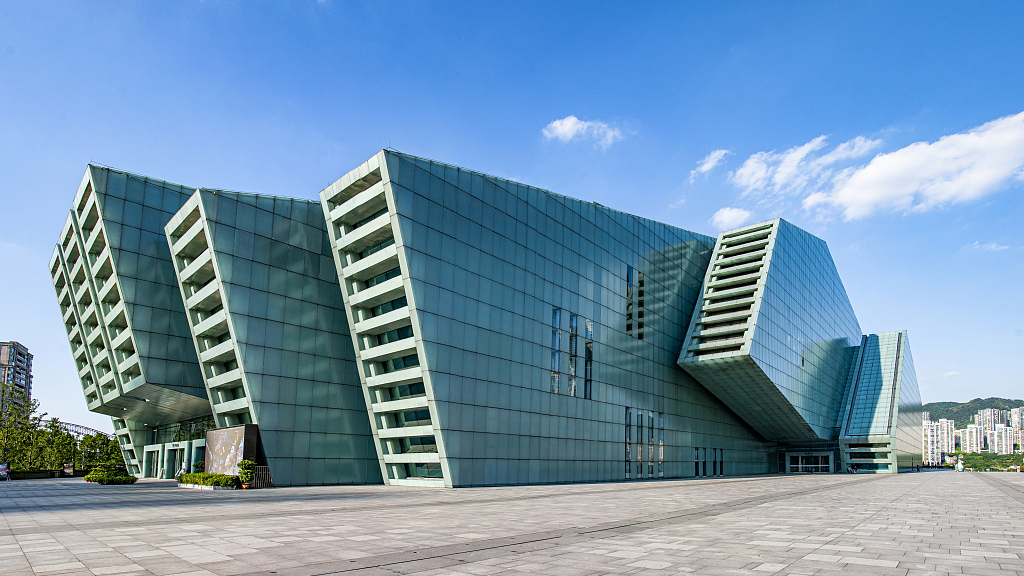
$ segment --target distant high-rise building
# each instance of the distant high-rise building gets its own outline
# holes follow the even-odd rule
[[[986,431],[994,430],[995,426],[1000,424],[1007,425],[1010,419],[1010,411],[992,408],[979,410],[975,418],[975,425],[983,426]]]
[[[962,448],[964,452],[973,453],[978,453],[984,451],[985,441],[985,430],[982,426],[975,424],[971,424],[965,429],[961,431],[962,443]]]
[[[31,401],[32,381],[32,362],[33,356],[25,346],[15,341],[0,342],[0,387],[12,386],[22,391],[25,395],[25,401]]]
[[[923,422],[927,422],[926,423],[931,421],[930,416],[930,412],[926,411],[922,411],[922,418]]]
[[[945,461],[945,457],[956,450],[956,432],[953,420],[941,419],[935,423],[929,420],[923,421],[922,454],[925,464],[932,465],[940,465]]]
[[[994,429],[988,432],[988,437],[989,451],[998,454],[1012,454],[1014,450],[1014,436],[1013,429],[1003,424],[996,424]]]
[[[939,448],[944,456],[956,451],[955,428],[955,424],[954,420],[948,419],[940,419],[937,424],[938,428]]]
[[[1024,429],[1024,407],[1017,408],[1014,408],[1009,411],[1010,415],[1009,421],[1010,423],[1010,427],[1016,430]]]
[[[939,426],[937,422],[933,422],[924,419],[922,429],[923,429],[922,442],[922,457],[924,465],[939,465],[942,461],[942,456],[939,444]]]

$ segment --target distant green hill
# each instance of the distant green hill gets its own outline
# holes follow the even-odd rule
[[[965,428],[968,424],[973,423],[973,417],[979,410],[993,408],[1007,410],[1024,406],[1024,400],[1016,400],[992,397],[984,399],[978,398],[965,403],[949,402],[936,402],[925,404],[922,409],[929,412],[932,422],[941,419],[953,419],[957,429]]]

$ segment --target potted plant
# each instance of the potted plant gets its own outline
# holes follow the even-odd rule
[[[238,478],[243,489],[247,489],[251,488],[253,477],[253,471],[257,463],[251,460],[243,459],[238,464],[239,471]]]

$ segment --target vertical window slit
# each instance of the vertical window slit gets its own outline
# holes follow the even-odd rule
[[[584,398],[592,400],[593,388],[592,384],[593,380],[593,369],[592,365],[593,359],[593,347],[594,329],[593,320],[585,319],[585,347],[584,370]]]
[[[626,335],[633,336],[633,269],[631,266],[627,266],[626,306]]]
[[[572,396],[577,396],[577,385],[578,339],[578,316],[575,314],[570,314],[569,321],[569,328],[570,332],[569,339],[569,363],[568,372],[567,395]]]
[[[644,337],[644,274],[640,272],[637,272],[637,308],[636,312],[637,330],[637,338],[642,341]]]
[[[560,367],[560,347],[561,333],[560,326],[561,308],[553,308],[552,321],[552,352],[551,375],[551,393],[559,393]]]
[[[631,408],[625,408],[625,479],[631,479],[631,473],[632,459],[631,448],[632,426],[631,412]]]

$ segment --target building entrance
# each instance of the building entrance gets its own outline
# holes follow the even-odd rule
[[[831,454],[816,454],[794,455],[790,454],[788,457],[788,472],[795,473],[832,473]]]

